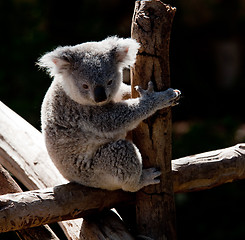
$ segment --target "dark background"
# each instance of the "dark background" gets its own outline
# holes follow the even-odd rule
[[[244,92],[245,88],[245,0],[175,0],[166,2],[178,8],[173,24],[170,54],[172,87],[180,89],[183,95],[180,105],[173,109],[173,159],[193,154],[230,146],[245,140]],[[35,63],[42,54],[60,45],[72,45],[87,41],[101,40],[110,35],[117,35],[121,37],[129,37],[131,21],[134,8],[134,0],[82,0],[78,1],[18,0],[0,1],[0,54],[1,58],[0,71],[0,100],[6,104],[38,129],[40,129],[40,107],[45,93],[51,82],[48,76],[44,72],[39,71]],[[178,239],[201,240],[245,239],[245,209],[244,205],[245,197],[245,180],[208,190],[194,193],[176,195]],[[0,239],[10,239],[5,234]]]

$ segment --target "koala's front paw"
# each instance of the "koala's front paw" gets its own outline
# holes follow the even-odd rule
[[[181,92],[179,90],[170,88],[164,91],[155,93],[158,95],[158,102],[161,107],[161,108],[173,106],[177,105],[180,98]]]
[[[155,99],[155,106],[159,109],[166,107],[173,106],[177,105],[180,98],[181,93],[179,90],[170,88],[164,91],[158,92],[154,92],[153,83],[152,81],[148,82],[148,88],[145,90],[140,87],[141,86],[136,86],[135,88],[139,93],[141,98],[146,98]]]

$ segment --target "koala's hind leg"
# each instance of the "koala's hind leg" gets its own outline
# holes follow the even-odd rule
[[[155,184],[159,183],[159,179],[155,179],[162,174],[154,168],[151,168],[142,170],[142,159],[139,151],[135,145],[129,141],[125,140],[118,140],[118,141],[109,143],[101,147],[95,155],[93,160],[92,167],[94,171],[94,176],[97,176],[98,187],[110,190],[120,189],[133,192],[137,191],[143,187],[151,184]]]

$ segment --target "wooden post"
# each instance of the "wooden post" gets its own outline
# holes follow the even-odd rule
[[[139,149],[142,155],[144,168],[153,167],[159,168],[162,172],[160,184],[149,186],[143,189],[136,194],[136,218],[138,234],[147,236],[156,240],[172,240],[176,239],[175,222],[175,208],[173,192],[173,184],[171,170],[171,110],[169,108],[159,111],[150,118],[142,122],[137,129],[133,130],[133,140]],[[138,93],[133,88],[138,85],[146,89],[149,81],[153,82],[156,91],[160,91],[165,90],[170,87],[169,50],[170,34],[173,19],[176,9],[157,0],[150,1],[136,1],[132,23],[131,36],[141,44],[136,60],[136,65],[131,69],[132,92],[132,97],[137,97]]]

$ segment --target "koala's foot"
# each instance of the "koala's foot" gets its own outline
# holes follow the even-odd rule
[[[149,168],[147,169],[143,169],[142,171],[141,180],[140,178],[140,183],[142,186],[141,188],[145,186],[152,185],[152,184],[156,184],[160,183],[160,179],[157,179],[161,174],[162,173],[155,168]]]
[[[146,186],[155,184],[159,184],[160,183],[160,179],[157,179],[161,174],[162,173],[155,168],[149,168],[147,169],[143,169],[142,172],[140,179],[138,183],[134,183],[133,185],[127,185],[123,187],[123,190],[133,192],[135,192]]]
[[[90,158],[86,158],[79,156],[76,162],[77,167],[81,170],[86,170],[90,168],[91,167],[92,159]]]
[[[92,160],[91,167],[84,170],[82,176],[89,174],[89,182],[87,182],[87,186],[95,187],[104,189],[111,190],[121,189],[125,191],[135,192],[147,185],[157,184],[161,181],[157,177],[161,176],[161,172],[154,168],[144,169],[142,171],[142,159],[139,151],[135,145],[131,142],[126,140],[120,140],[103,145],[98,151],[97,151]],[[82,184],[86,185],[84,182]]]

